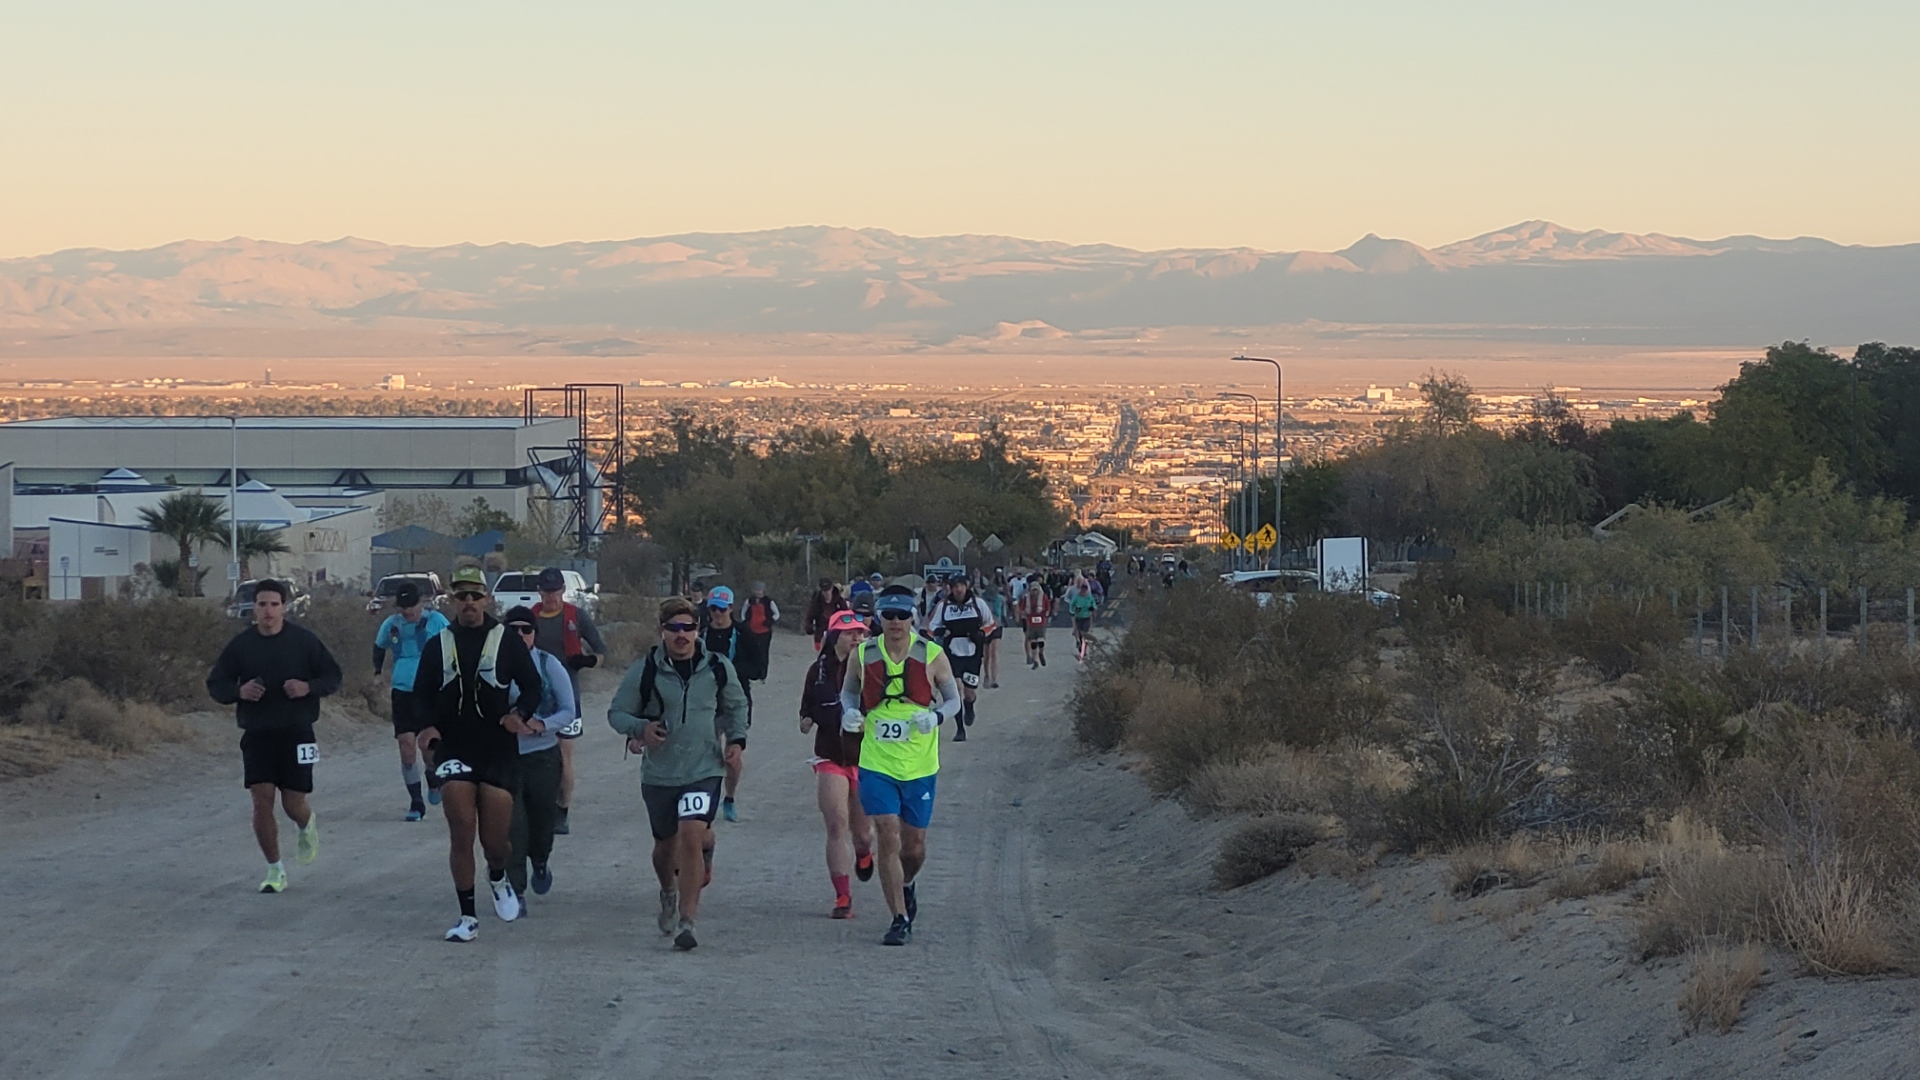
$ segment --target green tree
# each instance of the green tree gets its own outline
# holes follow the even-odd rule
[[[1457,433],[1472,425],[1478,414],[1478,405],[1473,399],[1471,386],[1459,374],[1430,371],[1426,379],[1419,384],[1419,389],[1426,404],[1422,414],[1422,424],[1443,435]]]
[[[227,532],[219,532],[212,538],[228,553],[229,557],[238,561],[242,578],[251,579],[250,562],[252,558],[291,553],[280,533],[266,528],[257,523],[243,522],[238,525],[234,535]],[[237,538],[237,549],[234,545]]]
[[[225,539],[228,531],[226,511],[220,503],[197,491],[168,495],[157,506],[143,508],[140,512],[141,521],[149,530],[168,537],[177,546],[180,565],[192,565],[195,549],[200,543]],[[199,595],[199,574],[178,574],[178,593],[183,596]]]

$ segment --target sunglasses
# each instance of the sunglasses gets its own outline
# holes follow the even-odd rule
[[[884,620],[904,621],[909,620],[913,617],[913,613],[909,611],[904,611],[889,609],[878,612],[880,618]]]
[[[524,635],[529,635],[534,634],[536,629],[534,625],[522,622],[507,624],[517,632]]]
[[[672,633],[690,633],[698,630],[698,624],[685,622],[669,622],[660,625],[663,630]]]
[[[451,594],[455,600],[469,602],[485,599],[486,595],[484,592],[472,591],[456,591]]]

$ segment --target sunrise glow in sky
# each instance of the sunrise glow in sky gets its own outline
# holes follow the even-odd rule
[[[79,246],[142,247],[184,238],[327,239],[347,234],[400,243],[595,239],[813,224],[876,226],[914,234],[982,232],[1143,247],[1340,248],[1369,230],[1436,245],[1533,217],[1579,227],[1694,235],[1814,235],[1869,245],[1920,241],[1920,80],[1912,77],[1920,4],[1723,2],[1590,4],[1181,2],[755,3],[22,3],[4,0],[0,23],[0,257]]]

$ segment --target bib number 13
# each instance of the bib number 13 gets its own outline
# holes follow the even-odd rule
[[[908,742],[910,726],[906,720],[883,720],[876,723],[876,740],[883,742]]]
[[[296,745],[296,762],[300,765],[310,765],[315,763],[318,757],[317,744],[311,743],[305,743]]]
[[[678,818],[703,818],[708,813],[711,802],[711,795],[704,791],[688,791],[681,795],[678,804]]]

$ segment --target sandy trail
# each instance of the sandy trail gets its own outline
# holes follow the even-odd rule
[[[715,886],[704,896],[699,950],[677,955],[657,932],[637,769],[601,722],[589,723],[571,835],[558,840],[555,890],[510,926],[483,910],[480,941],[463,947],[439,940],[455,914],[440,821],[406,825],[391,743],[370,728],[328,738],[318,785],[324,850],[311,868],[289,864],[291,891],[261,897],[231,728],[218,731],[219,751],[183,749],[0,787],[0,944],[0,1076],[9,1077],[867,1077],[1404,1077],[1900,1075],[1919,1036],[1912,982],[1857,983],[1829,994],[1769,990],[1734,1038],[1677,1041],[1676,968],[1648,969],[1624,960],[1618,934],[1594,933],[1592,909],[1551,912],[1517,945],[1485,920],[1433,921],[1440,871],[1419,864],[1379,875],[1378,888],[1287,875],[1225,895],[1204,888],[1218,825],[1194,823],[1111,766],[1073,753],[1062,706],[1074,664],[1029,672],[1014,653],[968,744],[946,745],[917,938],[904,950],[878,946],[886,921],[877,881],[856,887],[856,920],[833,922],[805,739],[788,718],[808,646],[782,634],[754,729],[739,824],[721,824]],[[590,716],[604,716],[606,690],[589,697]]]

